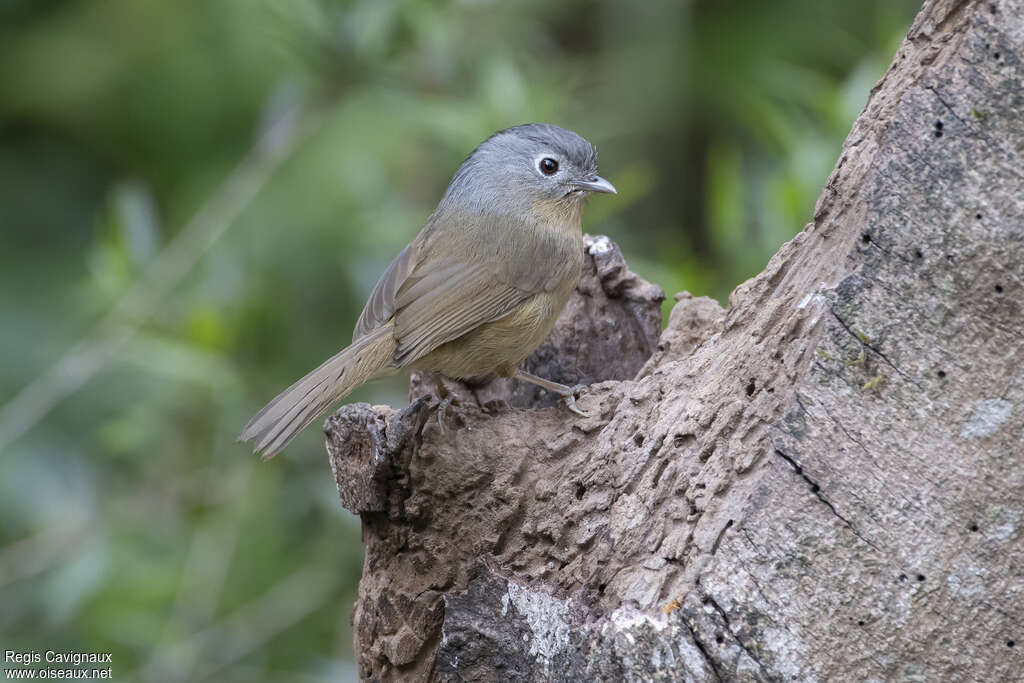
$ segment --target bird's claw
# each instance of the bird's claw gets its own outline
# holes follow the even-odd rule
[[[438,426],[442,435],[447,431],[444,423],[448,407],[452,405],[453,401],[450,395],[444,398],[438,405],[436,412]]]
[[[576,399],[587,391],[587,385],[577,384],[570,389],[570,393],[564,399],[567,407],[570,411],[582,417],[586,418],[591,417],[591,414],[580,409],[576,403]]]

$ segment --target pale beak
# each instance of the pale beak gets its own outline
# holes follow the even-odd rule
[[[572,184],[574,188],[596,193],[617,194],[615,187],[608,181],[596,175],[589,179],[581,181],[573,181]]]

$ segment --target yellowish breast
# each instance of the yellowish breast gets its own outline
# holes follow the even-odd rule
[[[491,323],[486,323],[457,339],[442,345],[415,363],[416,368],[432,370],[457,379],[484,379],[495,376],[512,376],[521,363],[547,337],[578,280],[578,276],[568,280],[553,291],[536,294],[508,315]]]

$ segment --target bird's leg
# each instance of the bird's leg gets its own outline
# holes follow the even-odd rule
[[[437,409],[437,417],[438,425],[442,434],[446,433],[446,428],[444,422],[447,410],[453,403],[453,398],[444,383],[442,376],[438,373],[431,373],[438,389],[438,395],[441,400]]]
[[[523,380],[537,385],[547,390],[555,393],[563,397],[569,410],[583,417],[590,417],[590,414],[583,411],[577,406],[576,401],[577,397],[587,389],[586,385],[578,384],[572,387],[539,377],[523,370],[519,369],[512,378]]]

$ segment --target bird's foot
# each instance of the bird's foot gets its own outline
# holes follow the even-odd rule
[[[446,433],[445,420],[448,408],[453,404],[453,399],[449,394],[441,400],[436,409],[436,414],[438,426],[442,434]]]
[[[592,414],[582,410],[578,406],[576,402],[577,398],[588,391],[588,386],[581,384],[577,384],[569,389],[569,393],[565,395],[564,400],[567,407],[570,411],[584,418],[591,417]]]

